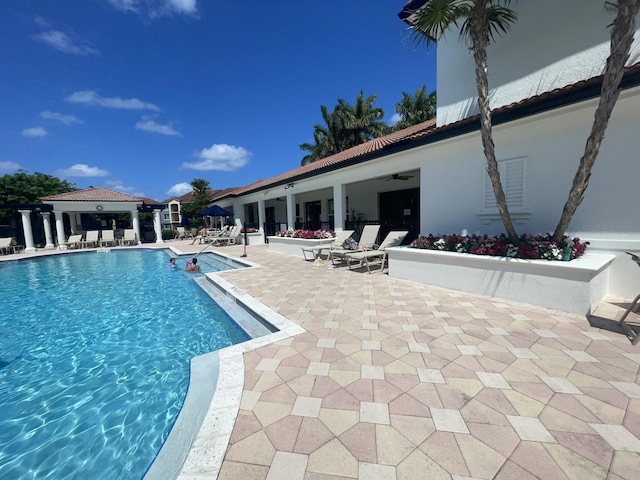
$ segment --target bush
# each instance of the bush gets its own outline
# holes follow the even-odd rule
[[[335,237],[335,231],[313,230],[304,230],[300,229],[298,230],[288,230],[276,232],[277,237],[295,238],[308,239],[320,239],[331,238]]]
[[[570,256],[571,260],[582,256],[590,242],[581,242],[578,237],[571,239],[566,234],[558,244],[553,242],[550,234],[543,234],[535,236],[524,234],[519,237],[516,245],[504,234],[494,237],[475,235],[466,236],[452,235],[431,235],[419,237],[409,245],[414,248],[446,251],[478,255],[499,256],[524,259],[563,260],[563,250],[568,247],[571,251]]]

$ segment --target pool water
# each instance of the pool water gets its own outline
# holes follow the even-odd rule
[[[108,253],[86,252],[0,264],[0,479],[141,479],[165,440],[179,412],[188,387],[190,358],[247,340],[249,336],[192,281],[195,275],[181,271],[186,259],[178,259],[178,268],[166,268],[169,257],[164,251],[151,250],[113,251]],[[202,254],[200,264],[204,271],[229,269],[226,265]]]

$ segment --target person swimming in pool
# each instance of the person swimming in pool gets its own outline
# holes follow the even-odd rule
[[[167,263],[167,268],[173,268],[177,266],[176,264],[176,260],[175,258],[171,258],[168,264]]]
[[[198,272],[200,271],[200,267],[197,263],[197,258],[192,258],[194,259],[189,260],[185,266],[184,271],[189,272]]]

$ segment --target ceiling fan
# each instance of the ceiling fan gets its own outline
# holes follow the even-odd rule
[[[414,175],[407,175],[397,174],[393,174],[391,177],[386,179],[385,181],[396,180],[407,180],[414,177],[412,176]]]

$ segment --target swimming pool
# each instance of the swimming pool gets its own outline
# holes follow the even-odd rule
[[[181,268],[167,269],[168,254],[155,250],[112,251],[108,253],[85,252],[0,264],[0,457],[0,478],[65,478],[140,479],[152,462],[178,415],[188,386],[190,358],[247,340],[249,336],[193,282],[194,275],[183,272]],[[229,269],[224,263],[203,257],[201,263],[204,271]],[[179,268],[186,260],[178,260]]]

